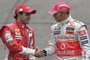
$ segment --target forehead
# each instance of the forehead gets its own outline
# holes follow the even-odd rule
[[[23,15],[27,15],[25,16],[31,15],[31,13],[23,13]]]
[[[25,14],[29,14],[30,15],[32,13],[23,13]]]
[[[59,13],[55,13],[54,15],[61,15],[62,12],[57,12]]]

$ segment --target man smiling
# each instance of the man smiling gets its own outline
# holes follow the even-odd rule
[[[28,5],[24,4],[21,4],[17,6],[16,5],[15,14],[14,18],[16,19],[14,23],[8,24],[2,27],[1,32],[1,38],[3,42],[6,46],[8,48],[8,52],[10,52],[6,55],[9,55],[4,59],[9,60],[30,60],[28,59],[32,60],[36,60],[35,56],[37,56],[39,49],[35,49],[35,40],[34,33],[34,29],[26,25],[29,24],[30,18],[31,20],[31,15],[36,13],[36,10],[31,9]]]

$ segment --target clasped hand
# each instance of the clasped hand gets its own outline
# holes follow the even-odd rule
[[[45,56],[45,54],[43,50],[41,49],[36,49],[35,52],[34,56],[39,58]]]

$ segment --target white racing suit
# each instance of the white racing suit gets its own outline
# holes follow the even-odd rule
[[[47,55],[56,54],[57,56],[56,60],[90,60],[90,44],[89,46],[90,43],[88,34],[87,29],[85,24],[79,21],[75,20],[74,19],[70,17],[72,16],[69,17],[65,20],[56,24],[55,23],[52,27],[51,25],[51,38],[50,38],[48,47],[45,48],[45,49],[47,53]]]

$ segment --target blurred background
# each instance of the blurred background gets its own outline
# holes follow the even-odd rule
[[[89,7],[90,0],[0,0],[0,28],[4,25],[11,23],[14,21],[15,21],[13,17],[14,15],[14,10],[16,5],[23,3],[27,4],[32,8],[36,9],[37,11],[38,12],[34,15],[32,15],[32,18],[31,18],[29,26],[33,27],[35,30],[36,45],[40,48],[42,48],[42,49],[46,47],[48,43],[48,41],[50,37],[50,29],[51,25],[55,24],[56,23],[52,16],[52,14],[51,16],[48,12],[48,10],[52,9],[53,6],[55,2],[60,1],[65,1],[69,3],[70,3],[71,7],[71,14],[73,18],[79,20],[83,22],[88,26],[88,31],[90,36],[90,31],[89,33],[90,27],[90,5]],[[0,41],[0,60],[4,60],[5,56],[5,54],[7,54],[5,50],[4,45],[3,46],[1,39]],[[53,60],[55,59],[55,55],[53,55],[51,56],[39,58],[36,60]]]

